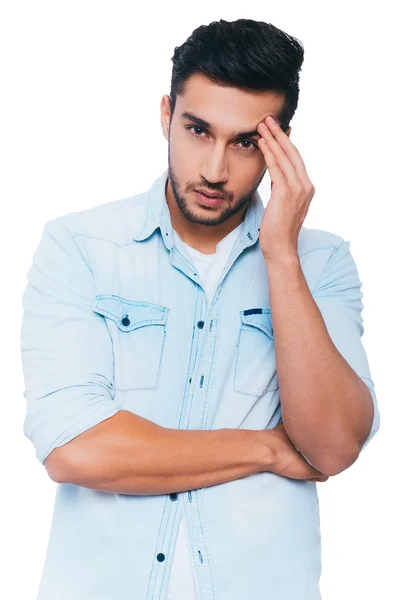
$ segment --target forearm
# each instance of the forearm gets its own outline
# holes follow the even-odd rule
[[[320,469],[344,469],[354,461],[359,443],[366,438],[372,422],[373,408],[371,396],[364,383],[352,369],[334,345],[325,326],[322,316],[310,292],[298,258],[267,262],[270,285],[271,314],[273,319],[274,339],[281,397],[282,415],[288,433],[296,447]]]
[[[115,415],[76,437],[69,444],[68,457],[59,480],[98,490],[129,494],[161,494],[190,490],[226,482],[268,469],[272,465],[273,453],[268,447],[268,430],[257,431],[234,429],[204,430],[181,430],[164,428],[129,411],[121,410]]]

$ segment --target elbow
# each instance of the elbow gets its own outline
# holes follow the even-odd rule
[[[53,449],[46,458],[43,463],[51,480],[57,483],[63,483],[67,482],[67,474],[70,470],[67,466],[66,456],[66,452],[64,446],[60,446]]]
[[[331,453],[330,456],[323,461],[319,470],[326,476],[334,476],[339,474],[349,468],[357,459],[359,455],[359,450],[355,450],[355,451],[343,453]]]

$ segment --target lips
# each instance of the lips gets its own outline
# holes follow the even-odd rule
[[[201,190],[194,190],[210,198],[222,199],[224,198],[223,196],[219,194]]]
[[[198,202],[202,205],[208,207],[213,208],[217,208],[224,204],[225,200],[224,198],[219,196],[215,197],[211,197],[195,190],[194,193]]]

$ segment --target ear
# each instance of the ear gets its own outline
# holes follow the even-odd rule
[[[288,128],[285,133],[286,133],[289,138],[290,136],[290,134],[292,129],[293,128],[289,127]]]
[[[160,119],[162,130],[164,137],[168,140],[169,136],[170,118],[171,118],[170,111],[170,99],[169,95],[165,94],[162,98],[160,108]]]

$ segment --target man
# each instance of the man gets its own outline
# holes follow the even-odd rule
[[[270,24],[242,19],[234,22],[219,21],[198,28],[174,54],[171,94],[161,99],[161,125],[168,142],[168,167],[146,192],[48,221],[35,254],[23,300],[21,343],[27,403],[24,431],[57,487],[54,514],[38,600],[103,599],[320,600],[320,527],[316,484],[350,467],[378,430],[380,422],[374,387],[363,345],[361,283],[346,240],[330,232],[307,228],[302,225],[315,191],[298,150],[291,144],[289,123],[297,107],[299,73],[303,60],[303,45]],[[267,169],[271,178],[271,195],[265,209],[257,189]]]

